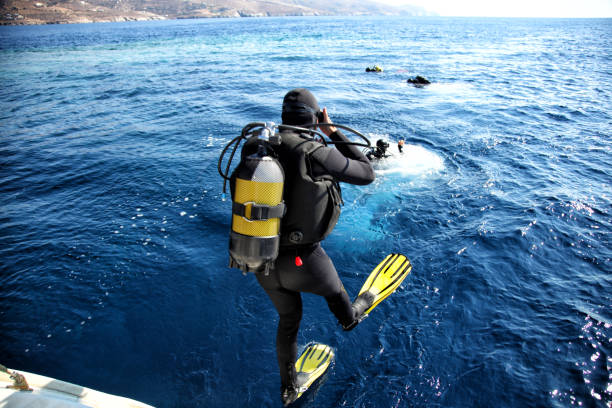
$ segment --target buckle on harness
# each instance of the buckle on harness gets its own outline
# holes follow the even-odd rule
[[[285,204],[281,202],[280,204],[273,206],[258,204],[252,201],[241,203],[233,202],[232,209],[233,213],[244,218],[245,220],[250,222],[255,221],[266,221],[272,218],[281,218],[285,213]]]
[[[266,212],[265,217],[261,217],[264,215],[262,209],[258,209],[255,202],[251,201],[243,203],[244,213],[242,217],[249,221],[259,220],[263,221],[268,220],[267,214]]]

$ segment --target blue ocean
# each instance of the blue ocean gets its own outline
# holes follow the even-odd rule
[[[331,345],[337,357],[327,374],[301,401],[301,407],[612,407],[612,19],[500,19],[349,17],[298,17],[164,21],[38,26],[0,27],[0,363],[12,368],[37,373],[161,407],[280,407],[275,345],[277,312],[253,276],[227,267],[231,204],[224,196],[216,164],[223,147],[251,121],[279,121],[283,95],[297,86],[311,89],[335,122],[355,128],[372,140],[387,139],[394,155],[375,164],[377,180],[366,187],[343,185],[344,205],[339,225],[324,243],[352,299],[374,266],[388,253],[401,252],[410,258],[414,269],[398,290],[353,331],[343,332],[322,298],[305,294],[299,348],[316,341]],[[419,74],[432,84],[419,89],[406,81]],[[365,73],[366,66],[382,65],[383,73]],[[402,138],[406,143],[400,155],[395,145]]]

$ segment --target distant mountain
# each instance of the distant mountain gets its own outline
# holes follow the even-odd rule
[[[418,16],[429,15],[423,8],[412,6],[394,7],[367,0],[355,1],[349,0],[181,0],[0,0],[0,24],[49,24],[170,19],[218,17],[302,16],[337,15],[395,15]]]

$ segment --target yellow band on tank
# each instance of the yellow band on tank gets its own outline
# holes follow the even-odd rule
[[[273,206],[277,205],[282,201],[283,183],[281,182],[259,182],[237,178],[235,188],[234,200],[239,203],[253,202]]]
[[[273,206],[277,205],[282,201],[283,182],[274,183],[260,182],[237,178],[236,182],[234,198],[235,201],[242,204],[252,202]],[[280,230],[280,218],[273,218],[268,220],[254,221],[249,221],[251,206],[247,205],[245,218],[234,214],[232,218],[232,230],[243,235],[261,237],[268,237],[278,235]]]
[[[233,215],[232,228],[234,232],[249,236],[260,237],[271,237],[279,234],[280,226],[280,220],[277,218],[264,221],[250,221],[240,216]]]

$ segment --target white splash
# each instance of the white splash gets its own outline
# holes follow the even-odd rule
[[[429,175],[440,171],[444,169],[444,162],[442,158],[435,153],[428,150],[421,146],[415,145],[404,145],[402,153],[398,151],[397,145],[391,145],[388,152],[392,155],[375,163],[374,168],[378,175],[399,173],[403,175],[412,176]]]

